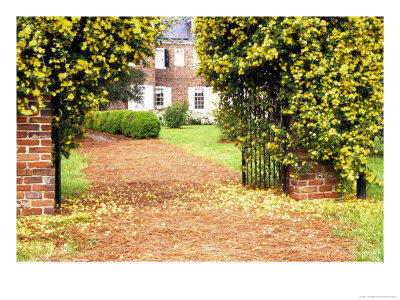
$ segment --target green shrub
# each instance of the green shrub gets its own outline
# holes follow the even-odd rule
[[[106,130],[106,126],[108,118],[110,112],[108,111],[106,111],[104,112],[100,114],[99,114],[98,118],[100,122],[99,127],[99,131],[105,132]]]
[[[144,138],[157,138],[161,129],[161,123],[155,114],[151,112],[136,112],[131,122],[131,137],[139,139]]]
[[[193,111],[189,111],[186,118],[185,125],[213,125],[215,124],[214,119],[212,115],[212,113],[202,112]]]
[[[140,112],[125,110],[127,111],[96,111],[91,113],[95,120],[87,119],[86,128],[98,131],[104,131],[113,134],[117,134],[121,133],[126,136],[138,139],[149,138],[157,138],[161,129],[161,124],[156,115],[152,112]]]
[[[122,134],[121,127],[121,119],[124,112],[125,111],[116,111],[112,113],[111,113],[108,118],[106,122],[106,130],[108,133],[115,134]]]
[[[171,106],[167,107],[163,115],[163,119],[166,126],[172,128],[179,128],[183,125],[184,125],[187,118],[187,114],[188,108],[189,106],[187,102],[180,103],[178,102],[174,102]]]
[[[133,114],[129,111],[126,111],[121,114],[121,118],[120,122],[121,124],[120,126],[122,134],[126,136],[130,136],[131,134],[131,128],[130,124],[131,124],[133,118]]]

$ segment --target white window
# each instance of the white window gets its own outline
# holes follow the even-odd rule
[[[140,111],[151,110],[153,109],[153,86],[152,86],[143,85],[139,86],[140,91],[142,91],[142,99],[138,102],[136,102],[132,100],[128,102],[128,110]]]
[[[195,88],[194,93],[194,109],[204,109],[204,88]]]
[[[216,104],[219,100],[219,98],[217,94],[213,93],[212,88],[213,87],[189,87],[188,90],[189,110],[196,111],[196,110],[205,111],[210,111],[216,108]]]
[[[189,95],[189,110],[204,110],[205,108],[206,95],[204,87],[191,87],[188,89]]]
[[[156,98],[155,105],[158,106],[163,106],[164,104],[164,88],[160,87],[156,87]]]
[[[145,88],[144,86],[140,86],[138,87],[142,95],[141,94],[141,99],[137,102],[135,104],[135,108],[139,110],[145,108],[144,100],[145,94]]]
[[[156,93],[155,104],[157,108],[166,107],[171,105],[171,88],[169,87],[156,87]]]
[[[184,49],[175,49],[175,65],[178,66],[184,66]]]
[[[158,69],[164,69],[165,67],[165,49],[163,48],[156,48],[155,54],[155,68]]]

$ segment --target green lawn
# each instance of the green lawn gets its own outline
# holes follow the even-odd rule
[[[240,171],[241,163],[241,154],[238,148],[234,146],[234,143],[218,143],[221,134],[218,128],[212,125],[192,125],[190,126],[184,126],[180,129],[175,129],[164,127],[163,126],[160,132],[160,139],[167,142],[177,145],[181,147],[190,153],[209,159],[215,162],[226,166],[237,171]]]
[[[368,157],[367,158],[367,165],[374,170],[374,173],[377,178],[378,179],[383,182],[384,180],[384,169],[383,167],[384,161],[382,156],[370,156]],[[376,184],[368,184],[367,187],[367,196],[375,199],[382,200],[384,196],[383,191],[383,187],[381,187]]]
[[[85,178],[83,172],[82,174],[81,169],[88,167],[89,158],[85,155],[80,155],[73,150],[70,155],[69,160],[62,156],[61,167],[61,190],[62,198],[70,198],[75,197],[87,191],[89,187],[89,180]]]

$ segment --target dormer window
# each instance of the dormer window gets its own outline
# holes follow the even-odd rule
[[[169,67],[169,59],[168,50],[164,48],[156,48],[155,53],[155,68],[158,69],[164,69],[167,67]]]

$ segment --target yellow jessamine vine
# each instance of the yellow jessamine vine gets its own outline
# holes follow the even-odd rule
[[[228,125],[231,131],[237,131],[239,146],[249,147],[249,138],[246,134],[249,125],[244,121],[249,114],[254,112],[248,107],[261,107],[267,111],[271,111],[265,99],[273,99],[288,122],[285,126],[267,123],[262,116],[255,120],[263,125],[255,125],[259,130],[263,128],[274,132],[274,139],[265,146],[275,159],[283,164],[298,167],[298,160],[293,152],[298,146],[307,149],[312,159],[332,162],[337,172],[344,182],[354,183],[361,171],[365,171],[368,182],[374,181],[371,171],[365,168],[366,157],[373,145],[373,138],[383,130],[383,18],[375,17],[200,17],[195,19],[196,49],[199,61],[198,72],[220,95],[219,119],[226,122],[229,118],[234,121]]]
[[[59,111],[53,111],[53,124],[62,128],[62,151],[64,155],[68,156],[70,150],[78,146],[76,140],[83,132],[82,126],[90,111],[97,109],[99,103],[107,101],[104,97],[107,93],[103,86],[106,81],[111,82],[118,79],[119,74],[126,69],[129,62],[138,63],[154,53],[151,47],[167,23],[164,18],[154,17],[17,17],[17,111],[23,115],[30,115],[38,109],[28,103],[31,97],[37,98],[39,107],[44,107],[43,100],[45,96],[49,97],[54,101],[59,98],[60,104]]]

